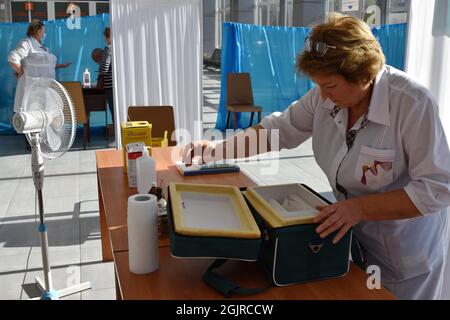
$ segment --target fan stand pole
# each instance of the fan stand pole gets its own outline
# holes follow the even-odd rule
[[[48,228],[45,222],[44,214],[43,195],[42,193],[44,176],[44,164],[40,149],[40,134],[34,134],[31,139],[32,155],[32,169],[34,185],[38,193],[38,202],[40,223],[38,228],[40,235],[40,240],[42,255],[44,278],[44,282],[39,277],[35,277],[36,283],[42,293],[41,299],[46,300],[55,300],[61,297],[69,295],[78,292],[92,288],[90,282],[86,282],[59,290],[54,290],[52,285],[51,268],[49,263],[48,246],[48,237],[47,232]]]

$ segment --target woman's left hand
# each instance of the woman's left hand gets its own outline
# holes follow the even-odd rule
[[[327,206],[319,206],[315,207],[320,211],[314,220],[314,223],[321,223],[316,231],[322,239],[326,237],[337,230],[340,229],[338,233],[333,240],[333,245],[340,241],[343,236],[349,231],[351,227],[357,224],[363,220],[363,207],[360,200],[356,199],[350,199],[348,200],[340,201],[334,204]]]

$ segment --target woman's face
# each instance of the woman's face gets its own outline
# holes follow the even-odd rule
[[[348,82],[343,76],[337,74],[319,73],[314,74],[309,76],[315,84],[319,86],[322,98],[331,100],[336,105],[340,107],[346,107],[350,108],[356,106],[367,96],[370,83],[366,85],[359,85]]]
[[[39,41],[42,41],[40,40],[44,37],[45,31],[45,27],[42,27],[42,28],[38,30],[35,36],[35,39]]]

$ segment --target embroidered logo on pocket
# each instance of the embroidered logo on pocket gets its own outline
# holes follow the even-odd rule
[[[373,176],[377,176],[379,175],[379,171],[380,169],[386,171],[384,172],[388,172],[391,171],[393,167],[392,162],[382,162],[375,160],[371,166],[365,165],[363,165],[362,169],[362,173],[361,182],[363,185],[367,185],[367,179],[366,174],[369,170],[371,172]]]
[[[361,187],[371,191],[377,191],[393,182],[394,178],[394,168],[395,150],[391,149],[377,149],[362,145],[361,149],[355,169],[354,178],[359,182]]]

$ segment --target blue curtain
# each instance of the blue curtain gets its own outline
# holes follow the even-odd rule
[[[62,19],[51,21],[45,21],[46,31],[46,37],[44,43],[57,58],[58,63],[72,62],[71,67],[56,70],[56,79],[60,81],[82,81],[82,75],[87,67],[91,73],[91,78],[95,80],[97,77],[98,67],[91,58],[91,53],[94,48],[105,48],[105,43],[103,33],[105,27],[109,26],[109,14],[86,17],[81,17],[81,29],[69,29],[67,26],[67,19]],[[13,132],[10,122],[13,112],[13,103],[17,81],[13,74],[13,71],[6,60],[9,53],[26,34],[28,23],[0,23],[0,51],[2,59],[0,62],[0,132],[5,133],[9,133]],[[91,122],[94,126],[102,117],[98,119],[91,119]]]
[[[282,111],[312,88],[313,84],[306,76],[297,74],[295,68],[296,55],[303,50],[304,41],[310,30],[309,28],[301,28],[260,26],[227,22],[223,24],[222,44],[221,79],[221,94],[216,126],[219,130],[224,130],[226,126],[226,108],[225,104],[226,90],[226,78],[228,73],[249,72],[251,77],[255,104],[263,107],[263,117],[276,111]],[[386,56],[387,63],[403,71],[405,53],[407,28],[406,24],[380,26],[373,29],[373,33],[380,43]],[[239,129],[248,127],[250,119],[250,113],[239,113],[237,120]],[[233,121],[230,116],[230,127]]]

